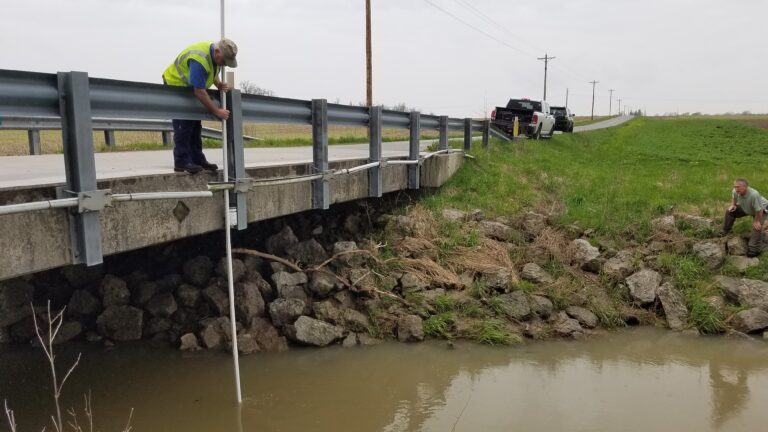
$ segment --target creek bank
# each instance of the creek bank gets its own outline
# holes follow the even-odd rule
[[[740,263],[746,245],[741,237],[696,240],[680,233],[681,224],[707,230],[714,225],[704,218],[667,215],[652,222],[652,243],[617,246],[592,237],[593,232],[574,225],[564,227],[551,224],[553,216],[530,212],[511,218],[486,219],[485,211],[464,212],[453,208],[434,213],[417,204],[401,214],[396,201],[377,206],[365,201],[344,205],[327,213],[313,212],[271,221],[236,240],[234,266],[237,342],[241,354],[285,350],[294,345],[321,347],[339,343],[346,347],[376,344],[387,338],[411,343],[430,338],[466,338],[489,344],[508,344],[528,339],[581,338],[601,329],[641,324],[663,326],[679,331],[695,329],[702,310],[670,267],[664,264],[665,254],[686,253],[697,258],[711,270],[726,267],[742,272],[758,263]],[[75,266],[0,283],[0,343],[30,343],[35,335],[30,302],[41,319],[48,300],[56,308],[66,307],[66,320],[56,343],[77,339],[103,344],[146,339],[187,350],[230,350],[232,339],[225,262],[220,256],[220,238],[209,236],[110,258],[104,266],[93,268]],[[768,282],[719,274],[714,280],[719,291],[706,299],[706,310],[717,312],[724,324],[718,332],[760,334],[768,328]]]

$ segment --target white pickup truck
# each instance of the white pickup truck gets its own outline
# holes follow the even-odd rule
[[[542,137],[552,137],[555,129],[555,117],[551,112],[548,102],[544,101],[534,101],[527,99],[510,99],[506,107],[496,107],[493,111],[491,116],[493,125],[512,136],[513,130],[514,120],[517,116],[519,124],[519,134],[527,136],[532,139],[538,139]]]

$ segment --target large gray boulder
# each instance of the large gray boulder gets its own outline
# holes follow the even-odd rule
[[[413,315],[401,315],[397,321],[397,337],[400,342],[415,342],[424,340],[423,320],[419,316]]]
[[[232,268],[233,282],[236,283],[241,281],[244,277],[246,273],[246,267],[244,262],[240,259],[232,258]],[[219,276],[226,279],[228,278],[227,271],[227,261],[226,257],[222,257],[219,261],[214,272]]]
[[[428,284],[423,281],[416,273],[406,272],[400,278],[400,285],[402,289],[403,293],[422,291],[427,288],[428,288]]]
[[[509,291],[511,284],[519,282],[517,274],[511,269],[505,268],[499,268],[497,269],[483,272],[481,279],[487,288],[504,291]]]
[[[141,339],[143,326],[143,310],[130,306],[118,305],[107,307],[104,311],[97,319],[97,328],[100,335],[106,338],[116,341],[129,341]]]
[[[514,230],[508,225],[498,222],[485,220],[478,223],[479,230],[487,237],[504,242],[508,242],[514,238]]]
[[[235,297],[236,313],[239,321],[247,324],[255,317],[259,317],[264,316],[265,310],[265,303],[259,290],[255,284],[240,282],[235,285]]]
[[[243,280],[243,281],[248,283],[255,284],[259,289],[265,302],[270,302],[276,298],[276,293],[271,284],[264,279],[259,272],[256,271],[252,272],[248,272]]]
[[[177,301],[181,307],[191,308],[195,308],[199,303],[202,296],[201,290],[197,287],[193,285],[185,283],[179,286],[176,291],[176,295]]]
[[[331,299],[313,303],[312,308],[314,314],[317,319],[336,325],[341,325],[344,321],[344,308],[335,299]]]
[[[539,284],[548,284],[554,282],[553,277],[546,272],[538,265],[534,263],[526,263],[523,267],[521,274],[521,278],[525,280]]]
[[[647,305],[654,302],[656,298],[658,289],[662,281],[662,277],[658,272],[647,269],[639,271],[627,278],[625,282],[629,288],[631,297],[635,303],[641,306]]]
[[[565,311],[570,317],[577,320],[582,327],[589,328],[594,328],[598,325],[599,321],[598,317],[594,313],[587,309],[579,306],[568,306]]]
[[[177,304],[174,297],[171,293],[161,293],[152,298],[146,305],[146,310],[154,317],[168,318],[174,314],[178,308]]]
[[[277,329],[266,319],[257,317],[252,320],[249,327],[248,332],[253,335],[261,350],[268,352],[280,352],[288,349],[286,338],[280,335]]]
[[[572,255],[572,262],[584,270],[596,272],[600,270],[600,264],[598,260],[600,253],[598,248],[594,246],[588,241],[584,239],[576,239],[571,242],[570,247]]]
[[[562,337],[577,337],[583,334],[583,329],[579,324],[578,320],[572,318],[569,318],[558,321],[554,326],[554,330],[556,334]]]
[[[725,291],[727,297],[741,306],[747,306],[758,307],[768,311],[768,283],[762,281],[749,279],[741,279],[724,276],[715,276],[715,283]]]
[[[357,244],[353,241],[340,241],[333,244],[332,255],[343,254],[337,257],[335,261],[336,264],[352,267],[359,267],[366,261],[367,257],[366,253],[357,252],[353,252],[359,250]]]
[[[287,254],[297,261],[309,265],[316,265],[320,264],[329,258],[327,251],[323,247],[316,239],[313,238],[309,240],[300,242],[286,249]]]
[[[85,289],[79,289],[74,291],[68,303],[67,312],[72,315],[77,316],[93,316],[99,314],[102,309],[102,304],[95,296]]]
[[[231,328],[231,324],[228,317],[220,317],[216,318],[210,318],[202,321],[199,336],[201,342],[204,347],[210,350],[219,350],[224,349],[231,340],[232,333]]]
[[[743,273],[750,268],[755,267],[760,265],[760,260],[755,257],[750,258],[745,256],[732,256],[727,259],[729,264],[733,266],[736,270]]]
[[[0,327],[5,327],[18,322],[32,314],[31,303],[33,299],[34,286],[20,279],[16,279],[0,283]]]
[[[744,310],[737,313],[730,318],[730,322],[735,330],[745,333],[756,333],[761,332],[768,327],[768,312],[758,308],[753,308],[748,310]]]
[[[714,225],[713,221],[704,217],[693,215],[683,214],[678,216],[684,223],[691,227],[695,230],[706,230],[713,229]]]
[[[717,241],[708,240],[694,244],[693,249],[694,253],[705,261],[708,267],[713,269],[719,267],[724,263],[725,253],[723,246]]]
[[[671,215],[667,215],[651,220],[651,228],[654,233],[677,233],[678,231],[675,221],[675,216]]]
[[[317,298],[326,298],[336,289],[341,287],[340,282],[333,275],[321,272],[314,272],[310,275],[308,288]]]
[[[634,259],[634,253],[630,250],[623,250],[618,252],[615,256],[607,260],[602,267],[602,273],[614,279],[619,280],[631,275],[635,268]]]
[[[657,294],[662,306],[668,324],[671,330],[681,331],[686,327],[689,316],[689,312],[686,305],[685,300],[681,292],[675,288],[671,282],[666,282],[657,289]]]
[[[150,281],[140,281],[131,289],[131,304],[138,307],[144,307],[160,290],[160,286],[156,282]]]
[[[261,351],[261,349],[254,335],[247,333],[242,333],[237,335],[237,347],[239,355],[249,355]]]
[[[500,295],[496,298],[499,303],[501,309],[506,316],[512,319],[519,320],[524,320],[530,317],[532,312],[528,298],[524,292],[520,291],[516,291],[509,293]]]
[[[218,315],[229,315],[229,298],[227,293],[217,285],[211,285],[201,292],[203,297]]]
[[[457,222],[463,222],[467,220],[468,216],[466,212],[455,209],[450,208],[442,209],[442,217],[448,221]]]
[[[276,272],[271,277],[276,289],[279,290],[284,287],[302,285],[306,284],[308,280],[307,275],[303,272],[297,272],[293,273],[285,272]]]
[[[208,256],[199,256],[185,262],[182,267],[182,271],[183,277],[187,282],[197,286],[202,287],[207,284],[211,277],[214,264]]]
[[[543,319],[549,318],[554,311],[554,306],[551,300],[546,297],[535,295],[530,295],[530,303],[531,311],[538,316]]]
[[[286,225],[279,233],[271,236],[266,240],[265,245],[267,252],[276,255],[284,255],[287,249],[297,244],[299,241],[290,226]]]
[[[284,299],[280,298],[270,303],[268,307],[270,316],[274,325],[278,327],[289,324],[293,324],[298,317],[302,315],[306,306],[305,302],[297,299]]]
[[[739,256],[743,256],[747,254],[748,248],[748,242],[746,239],[739,237],[732,237],[727,240],[726,246],[727,250],[730,255]]]
[[[370,328],[371,323],[369,317],[361,312],[354,309],[345,309],[343,312],[343,319],[345,328],[354,332],[368,332]]]
[[[105,308],[112,306],[128,305],[130,301],[130,292],[125,281],[115,276],[107,274],[104,278],[100,286],[100,293],[102,296],[102,302]]]
[[[183,351],[190,352],[199,351],[201,348],[198,342],[197,336],[193,333],[187,333],[182,335],[180,339],[180,350]]]
[[[293,325],[295,332],[295,340],[305,344],[321,347],[326,346],[335,341],[342,338],[344,334],[343,329],[337,326],[332,325],[322,321],[305,316],[300,316]]]
[[[521,222],[522,228],[524,232],[529,239],[532,239],[536,237],[546,228],[547,224],[547,220],[546,216],[537,213],[531,212],[527,212],[523,217]]]

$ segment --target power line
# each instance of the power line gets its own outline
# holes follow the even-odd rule
[[[466,21],[443,8],[439,6],[430,0],[423,0],[428,4],[456,20],[480,33],[489,38],[511,49],[524,54],[528,54],[526,52],[490,34]]]
[[[472,4],[467,0],[452,0],[456,3],[468,10],[484,21],[503,31],[508,35],[529,46],[537,51],[546,51],[546,50],[535,45],[523,38],[511,32],[507,27],[490,17]],[[583,79],[587,79],[587,77],[571,68],[566,63],[561,66],[555,65],[555,67]],[[533,56],[535,54],[527,53]]]

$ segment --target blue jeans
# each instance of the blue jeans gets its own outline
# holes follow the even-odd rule
[[[195,164],[199,165],[208,163],[202,149],[202,139],[201,135],[202,129],[201,121],[189,120],[172,120],[174,135],[174,164],[178,167],[183,167],[190,164]]]

